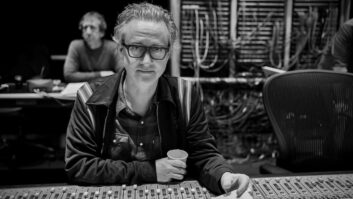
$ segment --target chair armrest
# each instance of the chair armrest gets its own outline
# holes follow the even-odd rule
[[[287,174],[294,173],[290,171],[280,167],[274,165],[272,164],[266,163],[262,165],[260,165],[259,170],[260,170],[260,174]]]

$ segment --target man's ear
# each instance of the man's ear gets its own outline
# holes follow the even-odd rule
[[[105,35],[105,32],[103,31],[104,32],[100,31],[99,34],[100,34],[100,38],[103,39]]]
[[[118,49],[122,54],[123,50],[123,46],[122,45],[118,45]]]
[[[116,43],[117,47],[117,51],[121,53],[123,52],[123,48],[124,48],[122,44],[118,41],[114,40]]]

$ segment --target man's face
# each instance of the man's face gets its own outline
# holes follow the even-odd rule
[[[100,22],[97,18],[93,17],[86,17],[82,23],[82,36],[86,42],[90,43],[91,42],[95,42],[99,40],[104,36],[102,32],[101,32],[99,28]]]
[[[161,22],[157,22],[136,20],[133,20],[126,24],[122,32],[122,44],[120,47],[120,51],[122,52],[124,59],[124,66],[127,72],[127,78],[134,81],[136,83],[155,83],[165,70],[170,55],[169,50],[169,41],[170,35],[165,23]],[[142,47],[157,47],[155,48],[150,48],[150,51],[146,51],[140,58],[134,58],[129,55],[128,48],[127,46],[132,46],[134,49]],[[166,49],[166,55],[163,59],[159,60],[152,58],[157,57],[158,53],[155,49],[159,49],[162,48]],[[151,56],[150,52],[154,55]]]

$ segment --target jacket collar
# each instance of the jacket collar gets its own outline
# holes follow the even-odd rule
[[[91,83],[96,88],[90,98],[88,99],[87,104],[94,105],[103,105],[109,107],[115,106],[118,95],[119,85],[120,87],[120,81],[123,76],[123,73],[125,73],[125,69],[121,69],[115,74],[107,78],[100,79],[95,81]],[[173,99],[171,89],[169,85],[169,82],[163,74],[159,79],[157,89],[157,102],[166,101],[171,103],[176,106],[175,100]]]

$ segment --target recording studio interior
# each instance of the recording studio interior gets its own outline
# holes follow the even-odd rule
[[[76,101],[79,97],[77,91],[90,81],[68,81],[64,71],[71,41],[81,39],[86,27],[79,24],[82,16],[89,11],[96,11],[102,14],[106,22],[104,39],[113,41],[117,17],[128,4],[146,2],[159,6],[170,12],[178,30],[175,43],[168,53],[169,58],[163,75],[180,77],[196,85],[208,125],[208,131],[213,137],[218,151],[235,172],[247,175],[250,179],[249,188],[241,198],[353,198],[353,19],[352,2],[348,0],[132,0],[104,1],[90,1],[68,2],[64,1],[46,2],[23,2],[20,7],[15,1],[3,7],[12,14],[3,14],[2,60],[0,70],[0,199],[48,198],[52,199],[71,198],[112,198],[117,199],[154,198],[164,199],[239,198],[233,195],[218,195],[207,189],[196,178],[169,183],[124,184],[120,183],[105,185],[71,184],[65,168],[65,160],[70,119]],[[144,47],[144,55],[149,53],[151,60],[158,57],[153,54],[154,47]],[[130,57],[134,45],[123,44]]]

